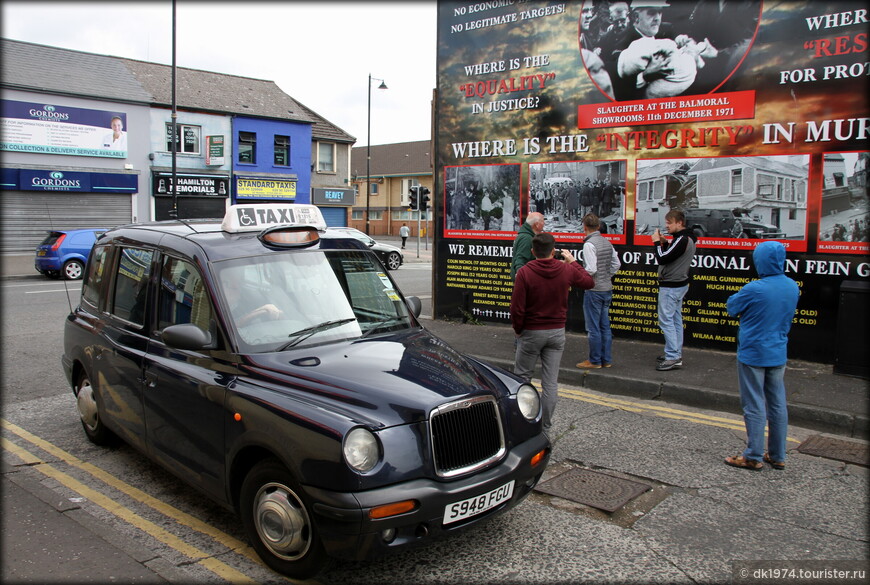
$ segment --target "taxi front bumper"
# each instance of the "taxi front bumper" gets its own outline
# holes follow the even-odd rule
[[[513,448],[500,464],[467,477],[444,482],[427,479],[419,479],[364,492],[350,494],[330,492],[306,486],[306,490],[315,502],[313,506],[317,527],[328,555],[347,560],[363,560],[372,558],[389,551],[423,544],[433,538],[464,529],[486,520],[517,505],[529,494],[539,480],[549,461],[550,444],[545,434],[541,434]],[[494,492],[512,481],[513,492],[510,498],[478,514],[444,525],[443,520],[447,506]],[[417,507],[409,512],[382,519],[370,519],[369,512],[373,507],[415,499]],[[532,457],[544,450],[547,454],[533,466]]]

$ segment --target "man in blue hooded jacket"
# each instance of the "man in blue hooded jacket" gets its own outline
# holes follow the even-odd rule
[[[786,455],[787,411],[784,375],[787,358],[788,335],[798,302],[799,290],[795,282],[784,274],[785,248],[781,242],[765,241],[758,245],[753,254],[753,260],[760,279],[749,282],[727,300],[726,308],[729,315],[739,317],[738,348],[737,352],[740,393],[747,435],[747,446],[742,455],[727,457],[725,463],[732,466],[760,471],[765,460],[775,469],[784,469]],[[767,451],[764,450],[764,434],[766,423],[768,427]]]

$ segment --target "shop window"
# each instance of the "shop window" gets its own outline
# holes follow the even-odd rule
[[[274,166],[290,166],[290,136],[275,135],[274,140]]]
[[[176,124],[175,144],[176,152],[186,154],[200,154],[201,150],[200,147],[201,127],[197,126],[181,124]],[[172,152],[172,123],[166,123],[166,150]]]
[[[318,150],[317,171],[325,173],[335,173],[335,143],[326,143],[320,142],[318,145]]]
[[[256,164],[256,133],[239,131],[238,163]]]

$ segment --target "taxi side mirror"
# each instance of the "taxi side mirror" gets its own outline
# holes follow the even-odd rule
[[[411,312],[415,318],[418,318],[422,310],[422,302],[418,297],[414,296],[410,296],[405,298],[406,304]]]
[[[165,344],[176,349],[193,350],[199,350],[213,348],[212,334],[191,323],[168,326],[162,332],[162,339]]]

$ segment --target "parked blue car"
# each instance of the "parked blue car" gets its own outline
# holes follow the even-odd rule
[[[36,249],[35,270],[51,278],[56,278],[62,275],[65,279],[72,280],[81,279],[87,258],[97,238],[109,230],[102,228],[91,228],[87,229],[50,231],[48,235]]]

